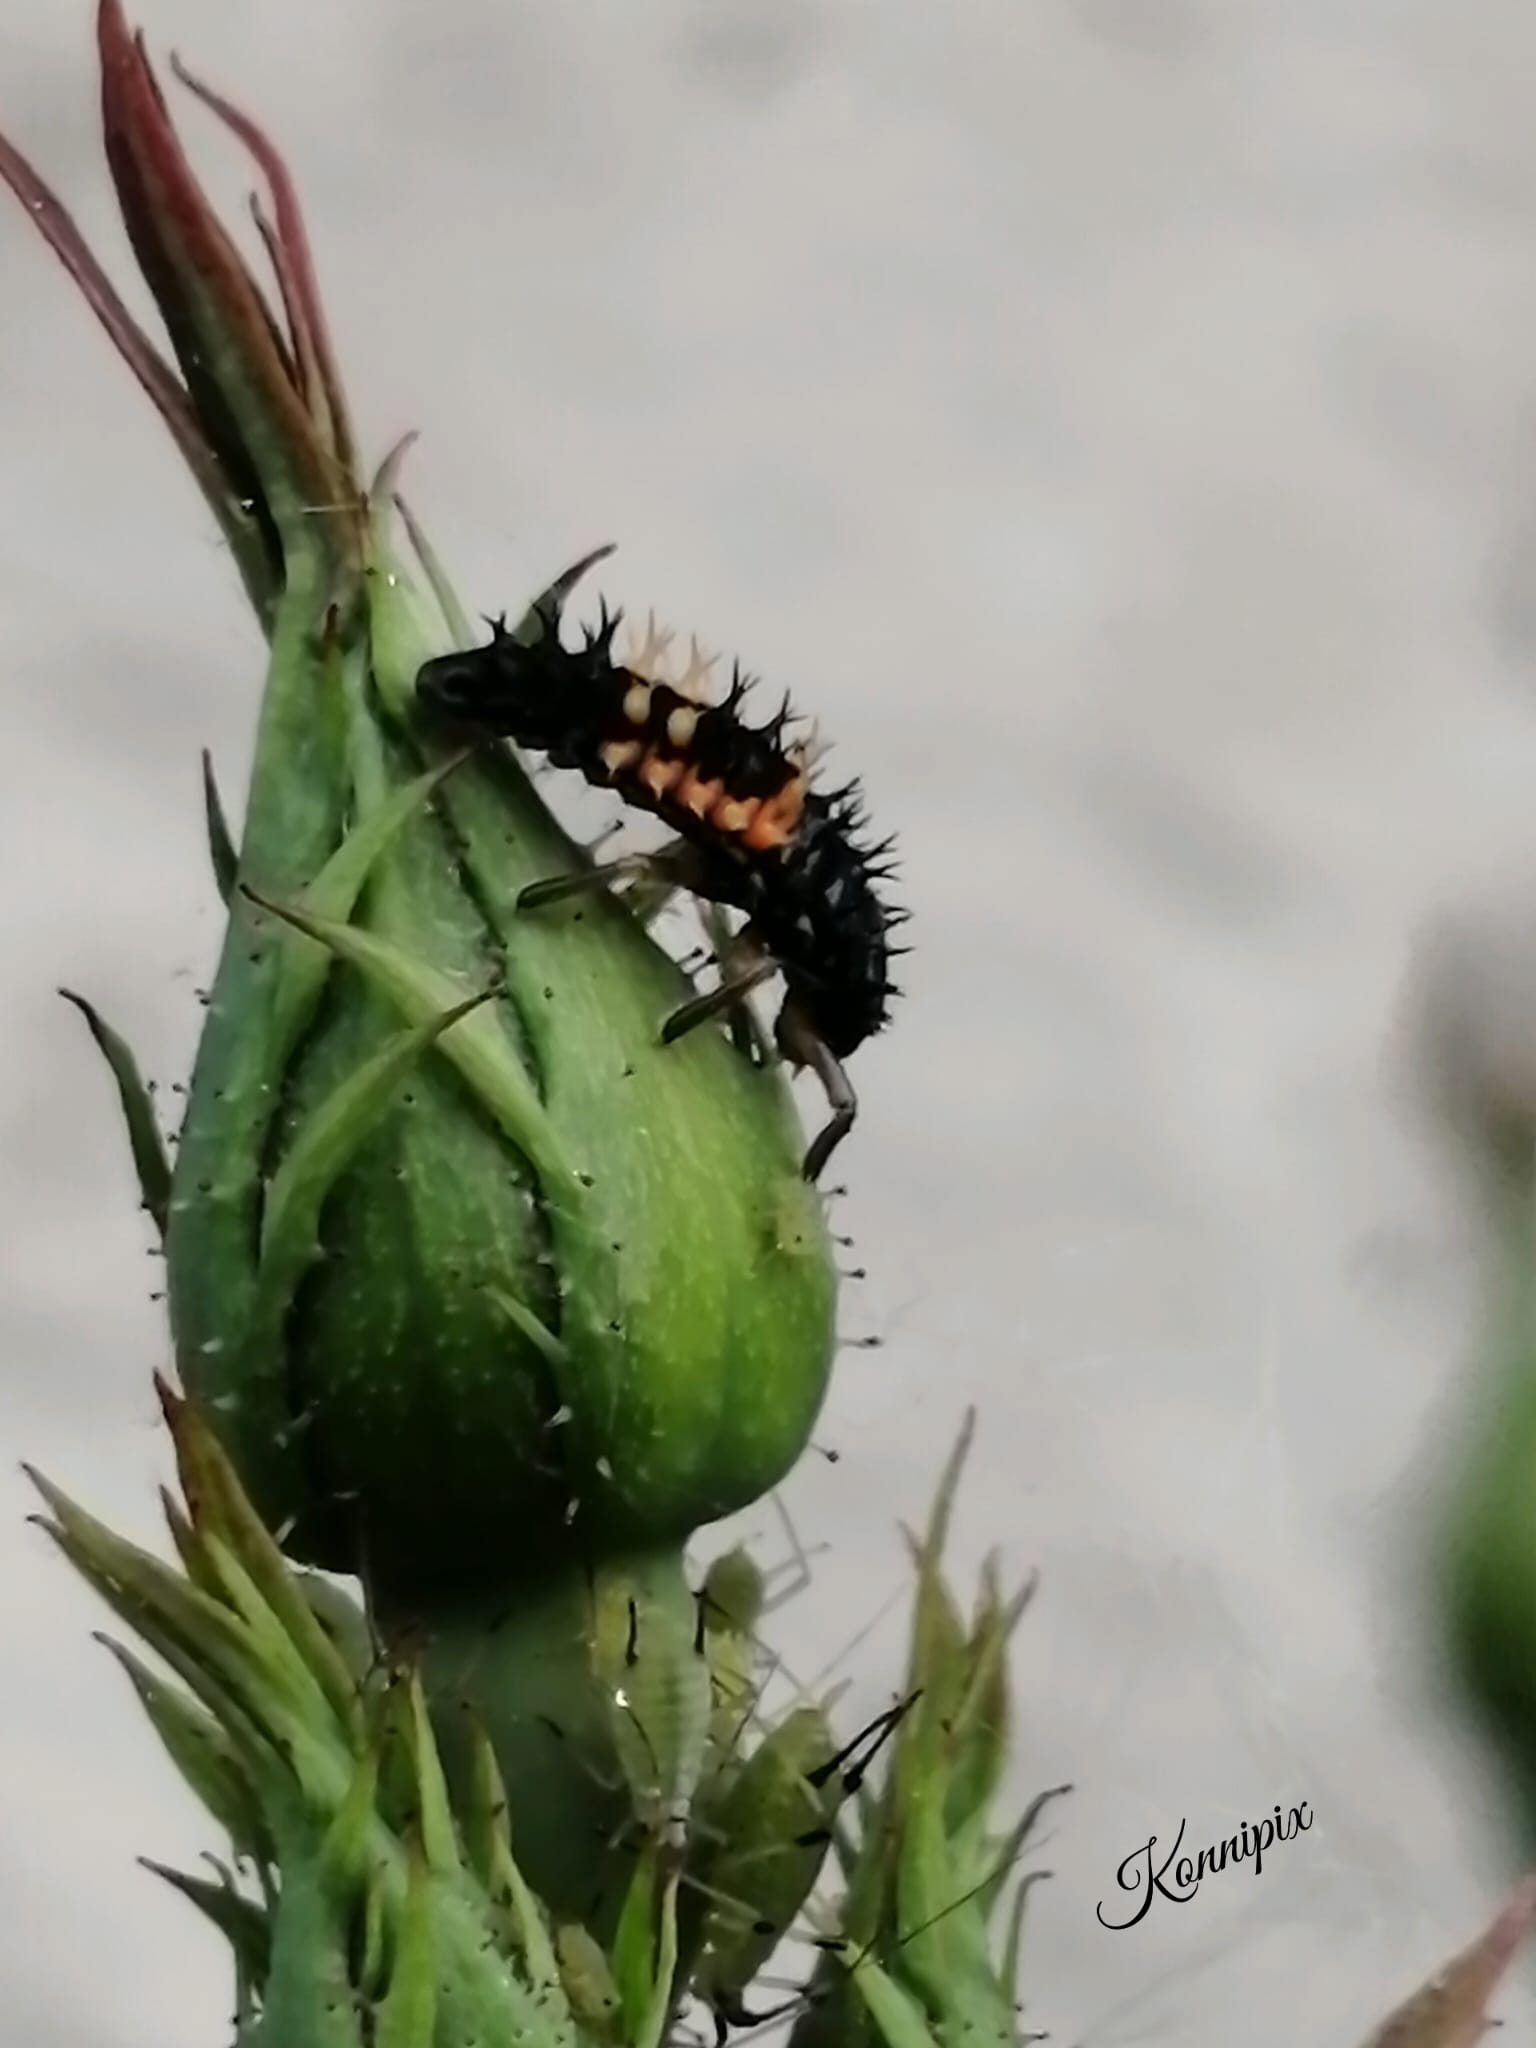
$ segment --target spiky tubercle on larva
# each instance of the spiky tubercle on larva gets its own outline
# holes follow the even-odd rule
[[[730,789],[724,777],[703,775],[690,756],[702,721],[713,709],[731,713],[748,686],[738,675],[727,707],[713,707],[706,691],[719,655],[706,655],[693,635],[686,665],[674,676],[665,662],[676,633],[660,626],[651,611],[643,633],[632,625],[623,665],[630,679],[621,696],[621,714],[635,736],[605,741],[599,756],[613,784],[637,783],[664,818],[684,813],[759,854],[788,845],[803,816],[809,768],[818,746],[814,729],[806,742],[784,748],[779,755],[784,779],[779,789],[749,796]],[[787,703],[767,730],[775,741],[790,715]]]

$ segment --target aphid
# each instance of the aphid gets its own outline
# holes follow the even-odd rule
[[[562,1989],[573,2015],[585,2030],[603,2041],[617,2040],[623,2016],[622,2003],[608,1957],[589,1931],[579,1924],[567,1924],[556,1929],[555,1946]]]
[[[712,1702],[703,1602],[691,1596],[684,1612],[674,1597],[647,1598],[624,1572],[599,1570],[592,1586],[593,1610],[590,1649],[595,1673],[604,1692],[614,1748],[642,1837],[679,1856],[686,1844],[694,1797],[708,1759]]]
[[[659,1848],[673,1861],[684,1853],[696,1820],[695,1800],[707,1780],[722,1782],[739,1767],[741,1743],[761,1695],[751,1670],[759,1649],[751,1628],[762,1598],[762,1575],[736,1552],[717,1562],[696,1594],[665,1578],[649,1584],[622,1568],[597,1567],[590,1580],[589,1660],[601,1694],[618,1779],[610,1782],[593,1764],[590,1772],[610,1791],[624,1790],[640,1844]],[[722,1596],[728,1582],[745,1579],[743,1563],[752,1571],[746,1606]],[[550,1731],[563,1741],[566,1731],[550,1720]]]
[[[691,1975],[691,1990],[713,2013],[719,2045],[732,2027],[755,2026],[764,2016],[750,2012],[745,2002],[749,1987],[805,1906],[822,1871],[840,1809],[858,1790],[880,1747],[895,1733],[915,1701],[910,1697],[878,1715],[841,1748],[835,1748],[824,1710],[811,1704],[797,1708],[775,1726],[747,1759],[713,1819],[719,1847],[705,1865],[701,1887],[709,1899]]]
[[[762,727],[745,725],[739,711],[750,683],[736,667],[725,700],[710,704],[702,694],[712,667],[695,642],[683,672],[669,677],[662,665],[671,638],[652,626],[621,662],[612,650],[622,613],[603,614],[578,651],[562,645],[560,623],[566,595],[595,554],[555,581],[515,632],[493,620],[491,643],[428,661],[416,679],[420,700],[435,712],[511,739],[662,819],[678,837],[655,854],[635,855],[529,888],[519,900],[526,909],[625,878],[661,882],[745,913],[745,923],[722,958],[720,986],[675,1011],[661,1031],[669,1043],[714,1015],[735,1011],[749,993],[776,972],[784,975],[785,997],[774,1028],[779,1051],[795,1065],[812,1068],[825,1091],[833,1115],[806,1153],[804,1175],[813,1182],[854,1121],[858,1102],[841,1062],[887,1023],[893,948],[888,933],[905,915],[880,900],[874,885],[891,874],[890,841],[869,847],[857,837],[865,818],[857,782],[827,791],[813,786],[814,745],[785,738],[789,703]]]
[[[773,1503],[793,1546],[792,1553],[765,1571],[743,1544],[718,1555],[708,1568],[699,1595],[713,1700],[711,1721],[712,1769],[719,1777],[729,1776],[737,1764],[744,1734],[757,1718],[764,1688],[771,1678],[785,1672],[781,1658],[767,1650],[757,1631],[762,1620],[811,1584],[810,1559],[778,1494],[772,1495]],[[788,1573],[791,1581],[771,1591],[772,1581]]]
[[[785,2020],[830,2010],[833,2018],[813,2029],[816,2038],[840,2039],[848,2030],[848,2004],[852,1977],[871,1965],[890,1980],[900,1959],[952,1918],[974,1907],[979,1896],[1005,1881],[1018,1855],[1016,1842],[972,1884],[909,1925],[899,1922],[861,1940],[838,1928],[838,1922],[847,1908],[815,1911],[813,1901],[807,1901],[807,1915],[825,1930],[806,1938],[819,1959],[809,1982],[797,1985],[760,1974],[754,1981],[759,1989],[778,1988],[790,1994],[775,2005],[753,2012],[740,2002],[712,2004],[716,2048],[722,2048],[737,2028],[735,2048],[742,2048]],[[931,2025],[938,2015],[925,2012],[912,1982],[901,1984],[914,2018],[928,2022],[912,2039],[950,2039],[987,2044],[987,2048],[1022,2048],[1049,2038],[1045,2032],[1019,2030],[1012,1989],[1017,1965],[1016,1941],[1028,1893],[1051,1874],[1038,1869],[1019,1880],[1005,1954],[996,1970],[972,1936],[961,1944],[959,1976],[973,1975],[974,1981],[965,1986],[970,2016],[957,2016],[950,2030]]]

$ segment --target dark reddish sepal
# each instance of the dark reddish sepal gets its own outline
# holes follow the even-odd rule
[[[353,471],[354,448],[343,388],[329,336],[303,216],[288,166],[264,132],[234,105],[190,74],[173,52],[170,65],[177,78],[225,123],[256,160],[270,189],[273,211],[270,220],[253,195],[252,213],[267,249],[282,295],[301,395],[336,459],[349,474]]]
[[[246,263],[210,206],[190,166],[139,40],[129,32],[119,0],[102,0],[98,16],[104,141],[126,227],[161,310],[195,404],[214,447],[276,521],[304,506],[336,506],[358,495],[338,458],[328,411],[310,411],[298,365],[310,339],[308,329],[291,346],[284,340]],[[299,303],[306,311],[313,302],[313,282],[306,277]],[[275,152],[263,143],[264,161],[276,163]],[[287,213],[297,215],[287,191]],[[247,140],[258,132],[245,123]]]
[[[104,148],[129,238],[165,325],[184,383],[124,306],[60,202],[20,153],[0,137],[0,178],[15,191],[161,413],[229,539],[249,593],[265,620],[285,585],[292,547],[319,542],[338,567],[355,567],[362,553],[365,515],[354,467],[352,438],[293,183],[279,155],[255,123],[176,66],[177,74],[248,147],[271,188],[271,218],[253,199],[253,213],[277,274],[286,334],[230,235],[216,217],[186,157],[141,42],[128,28],[120,0],[100,0],[97,24]]]

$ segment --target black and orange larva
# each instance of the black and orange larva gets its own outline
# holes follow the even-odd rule
[[[817,1072],[833,1114],[808,1150],[803,1172],[814,1181],[855,1118],[857,1103],[840,1061],[888,1022],[892,928],[905,914],[879,901],[874,884],[890,874],[889,845],[861,845],[862,803],[856,782],[828,792],[812,786],[812,746],[785,739],[789,703],[763,727],[747,726],[739,713],[749,683],[736,668],[725,700],[711,705],[701,694],[711,667],[694,643],[685,672],[673,679],[660,666],[671,637],[651,628],[621,662],[612,649],[622,614],[605,612],[576,651],[562,644],[559,628],[565,597],[593,555],[553,584],[514,632],[493,620],[490,643],[428,661],[417,676],[418,697],[434,713],[512,740],[658,816],[676,832],[678,840],[654,854],[633,856],[525,890],[519,902],[527,908],[626,876],[648,873],[746,915],[717,989],[680,1008],[662,1029],[668,1041],[736,1004],[774,972],[783,973],[786,993],[774,1031],[783,1056]]]

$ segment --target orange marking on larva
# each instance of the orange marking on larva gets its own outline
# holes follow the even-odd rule
[[[653,752],[645,760],[638,771],[638,780],[658,799],[664,797],[685,773],[686,764],[680,760],[667,758]]]
[[[643,744],[637,739],[607,742],[600,748],[600,758],[612,777],[616,777],[625,772],[641,759],[644,752]]]
[[[763,801],[758,817],[762,837],[754,838],[749,834],[748,844],[765,846],[783,844],[794,835],[803,814],[806,786],[805,777],[794,774],[779,791]]]
[[[787,844],[793,835],[794,823],[785,821],[777,809],[765,804],[759,810],[746,829],[744,836],[746,845],[755,851],[768,851]]]
[[[763,805],[760,799],[728,799],[716,807],[711,820],[720,831],[733,836],[747,831],[761,812]]]
[[[724,785],[718,778],[706,781],[700,777],[696,768],[690,766],[674,794],[674,799],[679,806],[702,818],[708,816],[723,793]]]

